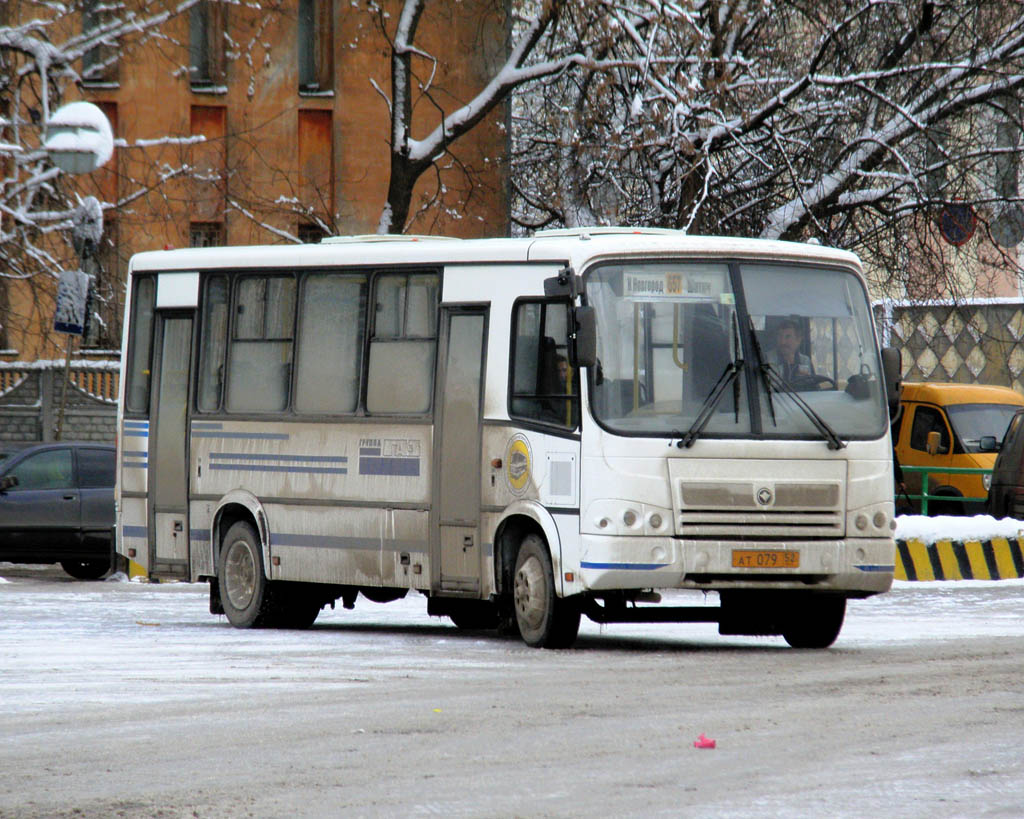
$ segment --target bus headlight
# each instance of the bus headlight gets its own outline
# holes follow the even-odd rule
[[[992,473],[987,473],[982,476],[983,487],[986,491],[990,490],[992,482]]]

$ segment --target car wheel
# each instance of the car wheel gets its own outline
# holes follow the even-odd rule
[[[76,560],[78,561],[67,560],[59,563],[66,573],[77,579],[84,580],[95,580],[104,576],[110,570],[110,562],[106,560]]]

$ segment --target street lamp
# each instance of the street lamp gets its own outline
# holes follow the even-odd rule
[[[58,284],[54,329],[67,335],[64,380],[55,438],[61,440],[66,403],[73,339],[84,334],[87,320],[89,281],[88,268],[97,268],[96,256],[102,236],[103,224],[102,207],[95,197],[89,196],[82,200],[73,215],[73,244],[82,269],[63,271]],[[46,124],[46,133],[43,146],[54,165],[63,172],[75,175],[90,173],[105,164],[113,154],[113,136],[110,124],[100,108],[90,102],[79,101],[67,104],[56,111]]]

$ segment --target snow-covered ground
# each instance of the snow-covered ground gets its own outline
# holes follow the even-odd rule
[[[575,651],[530,650],[517,640],[457,630],[446,619],[430,618],[420,594],[383,606],[360,599],[354,611],[326,611],[309,631],[240,631],[208,612],[206,585],[71,581],[55,569],[0,566],[0,707],[0,818],[211,817],[380,815],[519,816],[640,815],[740,817],[1018,816],[1024,793],[1021,654],[1024,650],[1024,581],[897,583],[890,593],[850,603],[844,632],[829,651],[793,651],[779,638],[720,637],[713,624],[596,625],[585,620]],[[703,594],[668,595],[667,603],[701,605]],[[700,732],[718,740],[714,752],[692,747]]]
[[[27,710],[88,700],[126,706],[137,697],[179,699],[186,684],[190,697],[214,694],[225,681],[264,682],[302,680],[305,686],[336,685],[336,679],[320,676],[318,658],[330,656],[332,666],[343,658],[347,673],[358,674],[372,668],[375,676],[405,673],[409,666],[458,667],[499,664],[507,652],[529,651],[521,643],[480,632],[479,639],[469,639],[446,619],[427,616],[425,598],[414,592],[401,601],[380,605],[360,597],[354,610],[324,610],[310,631],[247,631],[232,629],[225,618],[208,613],[208,588],[205,584],[129,582],[121,575],[98,584],[14,577],[0,586],[0,654],[6,674],[0,684],[0,710]],[[993,581],[895,582],[891,593],[851,602],[837,648],[859,650],[894,644],[970,637],[1024,636],[1024,580]],[[599,648],[603,640],[713,648],[753,645],[787,648],[782,637],[721,637],[715,624],[616,624],[601,626],[583,618],[579,646]],[[666,605],[718,605],[717,595],[682,591],[665,594]],[[146,681],[142,686],[116,685],[132,678]]]

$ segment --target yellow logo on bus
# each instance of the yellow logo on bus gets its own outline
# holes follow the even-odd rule
[[[509,442],[506,451],[506,477],[509,487],[513,493],[518,494],[524,492],[529,481],[532,456],[528,440],[522,434],[516,434]]]

